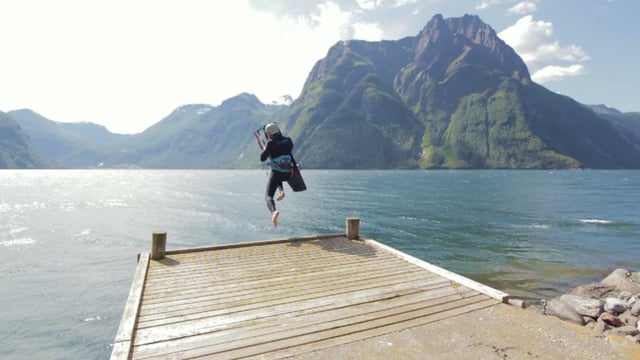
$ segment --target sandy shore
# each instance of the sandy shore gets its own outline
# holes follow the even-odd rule
[[[536,308],[521,309],[504,303],[489,308],[437,322],[412,328],[389,334],[298,356],[296,359],[417,359],[451,360],[468,359],[581,359],[640,360],[640,345],[621,337],[613,336],[606,337],[598,336],[588,328],[569,323],[552,316],[541,315]]]

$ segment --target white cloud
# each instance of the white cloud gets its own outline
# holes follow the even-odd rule
[[[433,14],[442,6],[449,6],[438,4],[443,0],[303,0],[247,0],[250,6],[259,11],[274,14],[278,17],[286,17],[298,19],[306,19],[311,26],[317,26],[317,21],[312,18],[320,14],[320,8],[329,6],[338,8],[342,12],[348,14],[350,23],[343,25],[342,40],[352,39],[348,36],[355,37],[357,30],[353,24],[367,24],[367,26],[377,26],[383,33],[383,38],[390,40],[417,34]]]
[[[532,80],[539,83],[546,83],[563,79],[563,78],[576,76],[581,75],[585,73],[585,69],[583,65],[578,64],[574,64],[566,67],[558,66],[553,65],[547,66],[535,72],[532,76]]]
[[[515,49],[518,54],[528,63],[534,63],[540,61],[552,60],[556,59],[566,61],[585,61],[589,59],[588,55],[578,46],[573,44],[565,47],[561,47],[558,41],[553,39],[553,23],[542,21],[534,21],[532,15],[527,15],[518,20],[515,24],[509,27],[498,34],[505,42]]]
[[[476,6],[476,9],[483,10],[496,5],[503,3],[506,0],[482,0],[480,4]]]
[[[382,5],[383,0],[356,0],[360,8],[367,10],[371,10]]]
[[[393,5],[393,7],[401,7],[406,5],[418,3],[417,2],[421,0],[395,0],[395,2]]]
[[[549,81],[548,79],[555,80],[563,76],[573,76],[582,74],[584,69],[583,65],[559,66],[553,63],[562,62],[584,62],[590,58],[581,47],[573,44],[566,46],[561,46],[558,40],[554,39],[553,23],[542,21],[534,21],[533,16],[528,15],[521,18],[513,25],[499,33],[498,36],[513,48],[522,58],[530,69],[535,73],[542,71],[536,78],[539,82]],[[539,70],[542,66],[544,69]]]
[[[517,4],[510,8],[509,8],[508,12],[510,13],[521,14],[525,14],[532,13],[536,11],[537,11],[537,6],[536,2],[530,1],[525,1]]]
[[[534,21],[531,14],[521,18],[513,25],[500,32],[498,36],[515,49],[518,54],[527,62],[534,61],[539,57],[539,48],[545,46],[553,34],[553,26],[551,23],[542,21]]]

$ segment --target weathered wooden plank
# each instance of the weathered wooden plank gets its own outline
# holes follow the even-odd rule
[[[140,309],[140,319],[146,320],[147,316],[159,313],[168,314],[167,308],[176,311],[183,308],[207,306],[212,306],[216,304],[221,304],[226,306],[230,303],[246,299],[253,301],[258,298],[273,294],[284,294],[288,296],[294,294],[292,287],[297,292],[309,292],[319,289],[326,289],[330,286],[337,287],[348,286],[357,282],[380,280],[388,277],[407,273],[408,269],[387,268],[383,267],[366,273],[358,273],[347,276],[335,277],[318,276],[307,278],[290,279],[271,283],[253,283],[246,287],[240,288],[225,292],[224,288],[218,287],[202,291],[190,290],[168,296],[155,298],[155,302],[148,303],[153,299],[145,298],[144,306]],[[438,279],[435,275],[423,279]]]
[[[224,244],[202,247],[198,247],[182,249],[177,249],[166,251],[166,255],[173,254],[192,253],[206,251],[212,251],[247,247],[262,246],[283,243],[292,243],[311,240],[323,239],[344,238],[344,234],[340,233],[334,234],[326,234],[312,235],[300,237],[286,238],[275,239],[259,241],[241,242],[229,244]]]
[[[356,315],[361,316],[399,307],[422,307],[427,305],[426,301],[433,301],[439,298],[444,298],[453,295],[460,295],[459,289],[451,287],[448,282],[440,287],[436,287],[426,290],[414,289],[410,292],[402,293],[388,294],[386,298],[365,298],[353,299],[349,302],[338,303],[333,307],[305,313],[285,314],[269,318],[264,318],[259,321],[243,321],[193,336],[162,342],[149,344],[136,347],[136,355],[141,357],[210,346],[214,344],[222,344],[232,341],[271,334],[286,331],[318,331],[317,325],[331,322],[334,326],[337,321],[351,318]]]
[[[321,342],[337,344],[343,344],[347,340],[356,341],[417,325],[429,320],[423,318],[431,316],[441,319],[462,313],[465,305],[475,309],[478,302],[473,298],[466,298],[449,302],[429,308],[419,309],[414,311],[371,320],[355,323],[321,332],[315,332],[263,343],[259,343],[249,347],[239,348],[215,354],[215,359],[233,359],[254,356],[265,357],[265,353],[290,349],[301,351],[303,346],[307,345],[307,352],[313,349],[322,348]],[[480,308],[496,304],[493,299],[482,304]]]
[[[324,237],[315,237],[304,240],[299,240],[289,241],[285,240],[281,241],[275,241],[270,244],[268,242],[253,242],[233,244],[222,246],[215,246],[207,248],[202,248],[186,249],[182,251],[167,251],[165,255],[179,255],[191,257],[204,256],[210,256],[215,252],[214,256],[221,259],[232,254],[234,258],[240,254],[251,254],[273,252],[278,251],[279,253],[283,249],[288,249],[300,254],[299,250],[301,245],[310,245],[321,246],[325,249],[349,248],[366,248],[372,250],[376,250],[362,242],[358,243],[357,241],[347,242],[345,236],[340,236]],[[202,253],[207,253],[207,255],[202,255]]]
[[[330,339],[352,335],[352,341],[371,337],[365,332],[382,327],[404,323],[445,311],[456,313],[460,308],[484,301],[488,298],[475,292],[467,292],[462,297],[458,294],[402,306],[392,306],[381,310],[361,313],[352,312],[350,316],[334,320],[328,319],[324,322],[319,322],[301,327],[276,331],[244,334],[244,332],[236,332],[236,337],[228,337],[218,340],[215,345],[207,345],[191,349],[184,348],[179,351],[180,357],[188,358],[197,356],[214,355],[216,359],[233,358],[260,355],[270,352],[325,341]],[[491,303],[495,304],[496,300],[491,299]]]
[[[308,342],[304,344],[296,346],[292,346],[244,358],[247,359],[260,359],[264,360],[275,359],[280,359],[324,349],[330,347],[367,339],[373,337],[407,329],[413,327],[423,325],[464,314],[496,305],[498,300],[491,298],[483,301],[469,304],[462,307],[451,309],[442,309],[429,315],[415,318],[408,321],[394,323],[383,326],[370,328],[364,331],[355,332],[338,337],[324,339],[320,341]],[[217,359],[223,359],[223,357],[214,356]]]
[[[448,282],[440,280],[420,286],[404,286],[404,284],[398,284],[384,290],[379,288],[371,290],[355,292],[347,296],[333,297],[325,297],[300,301],[294,304],[280,304],[266,309],[259,306],[241,311],[222,311],[218,314],[209,318],[195,319],[188,322],[167,324],[170,327],[179,327],[186,328],[190,326],[211,330],[220,325],[229,326],[229,324],[252,321],[263,319],[274,318],[280,316],[298,316],[303,313],[307,314],[317,311],[324,311],[339,303],[343,306],[352,306],[359,303],[375,301],[388,298],[398,297],[416,292],[435,291],[449,286]],[[138,334],[145,334],[146,328],[140,328]],[[207,322],[213,324],[213,328],[207,326]],[[138,341],[143,342],[143,337],[139,337]],[[151,329],[151,333],[156,330]],[[345,299],[344,303],[341,299]]]
[[[379,288],[363,292],[356,292],[307,300],[289,303],[274,304],[265,308],[264,305],[257,304],[251,308],[246,308],[241,311],[227,312],[221,311],[213,316],[194,320],[187,322],[179,322],[158,326],[144,328],[140,327],[137,332],[136,344],[163,341],[184,336],[191,336],[203,332],[213,331],[223,326],[244,321],[253,321],[285,315],[290,316],[297,316],[301,314],[324,310],[339,306],[348,306],[362,302],[368,302],[386,298],[400,296],[405,293],[428,290],[428,287],[408,287],[403,284],[398,284],[383,288]],[[439,283],[435,283],[431,286],[435,288],[444,286],[448,286],[448,280],[442,279]]]
[[[152,273],[148,278],[145,290],[145,296],[157,294],[165,296],[165,292],[193,288],[201,288],[203,284],[209,287],[239,287],[248,282],[263,281],[270,281],[287,280],[291,278],[317,276],[322,273],[328,276],[337,276],[341,273],[353,272],[355,268],[366,271],[384,266],[388,268],[402,266],[406,264],[382,259],[376,259],[367,262],[329,263],[321,262],[315,265],[311,264],[304,268],[278,267],[254,267],[237,274],[233,274],[221,267],[218,272],[213,272],[209,274],[198,274],[198,276],[182,276],[178,274],[172,280],[158,279]]]
[[[414,292],[431,290],[449,286],[448,280],[437,278],[428,282],[413,283],[405,282],[394,284],[386,288],[382,287],[371,288],[347,293],[348,289],[340,293],[325,293],[324,296],[312,297],[307,297],[292,304],[289,302],[272,303],[265,305],[258,297],[255,303],[250,307],[234,308],[219,308],[218,312],[212,314],[211,318],[218,317],[214,322],[220,323],[224,319],[229,319],[224,321],[226,323],[236,321],[244,321],[280,315],[281,308],[284,312],[297,313],[300,307],[306,311],[324,307],[327,304],[339,303],[338,299],[343,298],[347,299],[349,304],[357,303],[359,299],[366,299],[366,301],[371,301],[388,297],[398,296],[402,294]],[[197,322],[204,321],[206,322],[208,317],[192,319]],[[176,324],[176,326],[188,326],[188,323]],[[145,329],[141,326],[142,331]]]
[[[406,260],[411,263],[421,267],[429,271],[457,282],[465,286],[494,298],[502,302],[506,302],[509,296],[506,292],[499,291],[490,287],[470,279],[419,259],[395,249],[371,239],[366,239],[365,242],[396,255]]]
[[[310,265],[306,268],[301,269],[297,268],[272,268],[266,273],[261,270],[253,269],[246,270],[242,276],[230,277],[227,271],[222,270],[218,273],[210,275],[206,274],[199,278],[188,277],[178,282],[166,282],[173,285],[180,290],[187,290],[195,286],[207,285],[209,287],[222,287],[229,288],[246,287],[245,283],[251,283],[257,285],[267,282],[286,281],[293,279],[316,277],[322,275],[335,277],[344,274],[354,273],[356,268],[365,271],[373,271],[378,268],[384,267],[390,269],[396,267],[402,267],[402,264],[388,261],[373,260],[367,263],[328,264],[324,265]],[[150,293],[145,292],[145,294],[161,294],[166,290],[156,285]]]
[[[162,290],[161,286],[167,283],[175,283],[180,281],[176,279],[203,281],[209,278],[214,279],[219,282],[229,283],[233,283],[238,280],[243,280],[249,277],[262,277],[269,276],[275,271],[301,274],[326,270],[334,267],[347,269],[355,267],[368,266],[375,266],[375,263],[384,262],[389,262],[389,259],[377,258],[365,262],[355,260],[338,262],[322,259],[317,259],[307,265],[301,265],[303,261],[296,260],[279,264],[267,263],[269,264],[260,264],[256,262],[251,266],[241,269],[225,268],[214,264],[210,265],[218,270],[216,271],[204,272],[176,273],[169,277],[157,275],[158,270],[152,268],[153,272],[149,278],[149,290],[153,291]]]
[[[322,298],[340,296],[352,296],[356,293],[365,294],[380,294],[379,297],[385,297],[388,292],[379,290],[381,286],[369,288],[365,290],[351,291],[351,295],[345,295],[347,290],[340,293],[334,292],[324,292],[317,296],[310,295],[303,298],[302,293],[291,294],[292,297],[297,297],[293,300],[289,300],[283,296],[281,301],[272,301],[272,298],[262,298],[248,299],[248,301],[240,303],[235,303],[231,306],[215,303],[200,305],[197,307],[188,307],[173,311],[169,314],[165,314],[159,313],[140,319],[139,327],[142,328],[185,321],[196,320],[216,316],[221,313],[227,316],[244,312],[246,317],[246,312],[250,310],[254,311],[266,308],[271,306],[284,304],[294,302],[320,302]],[[413,281],[415,282],[404,282],[394,284],[393,289],[397,291],[403,291],[416,288],[423,282]],[[442,282],[435,282],[431,283],[442,287]],[[261,317],[269,312],[266,310],[262,310],[266,313],[260,314]],[[295,310],[295,305],[290,306]]]
[[[324,255],[328,258],[332,253],[341,253],[355,257],[357,256],[362,258],[375,257],[377,250],[369,245],[356,244],[340,247],[333,245],[327,246],[308,241],[299,244],[295,246],[283,244],[273,245],[278,247],[273,248],[268,251],[256,252],[251,248],[237,248],[225,250],[220,250],[226,254],[221,254],[203,251],[194,254],[168,255],[164,259],[152,262],[152,266],[157,266],[157,270],[165,273],[169,273],[187,268],[191,271],[201,268],[205,268],[212,262],[224,267],[231,265],[238,267],[243,267],[250,266],[252,261],[256,261],[265,263],[274,262],[281,262],[299,259],[304,259],[311,260],[315,257]],[[318,252],[315,248],[323,246],[323,252]]]
[[[381,274],[409,271],[406,266],[385,262],[387,263],[376,263],[371,266],[360,266],[356,268],[361,270],[362,274],[358,273],[354,267],[331,266],[326,268],[319,268],[313,271],[299,271],[271,272],[271,276],[258,275],[254,276],[249,274],[245,277],[229,283],[224,279],[214,277],[193,283],[186,284],[175,289],[155,292],[150,294],[145,292],[144,303],[151,304],[173,300],[173,297],[179,298],[209,293],[222,292],[232,294],[250,289],[258,289],[268,287],[296,284],[295,282],[312,284],[318,282],[333,281],[340,278],[345,280],[362,278],[368,276],[373,277]],[[413,271],[418,270],[414,267]]]
[[[207,287],[216,286],[243,286],[244,283],[248,282],[264,280],[271,281],[276,281],[276,275],[286,277],[318,276],[320,274],[334,274],[338,275],[342,272],[352,272],[356,268],[366,271],[382,266],[390,267],[395,266],[393,262],[376,259],[366,263],[358,262],[343,263],[339,264],[335,263],[328,263],[321,265],[311,265],[305,268],[293,267],[265,267],[258,270],[254,269],[247,269],[239,273],[233,273],[222,268],[218,273],[204,274],[199,274],[199,276],[186,276],[176,275],[176,280],[158,279],[152,275],[148,279],[148,287],[145,291],[145,295],[149,295],[158,294],[164,296],[165,292],[194,288],[199,288],[206,284]]]
[[[138,260],[132,283],[121,321],[117,332],[111,357],[113,359],[126,359],[128,355],[131,342],[133,338],[136,321],[141,299],[148,267],[149,258],[149,254],[140,254]]]
[[[131,346],[132,342],[130,341],[118,341],[113,344],[110,360],[127,360],[131,354],[132,350]]]
[[[302,256],[298,253],[289,254],[282,251],[275,251],[272,253],[260,253],[255,256],[247,257],[236,256],[230,259],[224,261],[219,258],[206,258],[210,253],[198,253],[205,258],[173,257],[166,256],[163,260],[157,261],[152,261],[150,266],[153,270],[154,277],[166,277],[173,278],[175,275],[188,273],[192,276],[197,276],[199,272],[214,273],[219,269],[232,270],[236,270],[240,272],[244,269],[261,268],[265,266],[292,266],[292,264],[303,263],[309,261],[317,262],[320,260],[325,260],[332,263],[360,261],[380,256],[389,258],[390,254],[378,253],[374,255],[370,253],[376,249],[367,245],[365,251],[356,252],[352,250],[353,246],[343,249],[333,250],[338,252],[321,251],[319,253],[317,249],[306,256]],[[312,245],[304,244],[299,247],[311,247]],[[349,253],[341,253],[339,252],[350,249]]]
[[[277,305],[289,304],[294,307],[296,303],[325,297],[338,296],[347,296],[350,294],[367,289],[377,289],[395,286],[416,286],[419,282],[425,280],[425,274],[420,272],[414,272],[410,274],[402,274],[395,276],[390,276],[383,280],[377,280],[361,283],[345,288],[341,286],[330,286],[325,289],[321,289],[317,291],[313,291],[290,294],[285,293],[269,296],[263,296],[257,301],[249,299],[227,303],[225,307],[194,313],[188,313],[161,319],[145,321],[141,318],[138,322],[138,327],[143,328],[170,323],[175,323],[212,317],[221,313],[240,312],[258,308],[264,308],[266,312],[268,308]]]

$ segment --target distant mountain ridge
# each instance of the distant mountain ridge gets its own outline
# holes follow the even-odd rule
[[[51,158],[45,155],[34,146],[28,136],[22,130],[16,121],[3,112],[0,112],[0,169],[17,169],[58,168],[62,166]]]
[[[91,167],[96,166],[104,160],[107,155],[109,146],[127,139],[129,135],[114,134],[110,132],[103,126],[91,123],[66,123],[52,121],[28,109],[22,109],[7,113],[12,117],[17,120],[21,127],[29,136],[34,144],[43,152],[68,167]]]
[[[141,133],[130,135],[112,134],[102,127],[94,124],[68,124],[51,121],[30,110],[22,110],[9,112],[25,129],[27,133],[32,134],[34,143],[44,151],[62,162],[66,167],[77,168],[108,167],[117,168],[254,168],[260,165],[256,154],[257,147],[252,134],[260,125],[268,122],[276,112],[286,110],[286,105],[264,105],[253,95],[244,93],[224,101],[217,107],[205,104],[190,104],[179,107],[162,120]]]
[[[254,95],[244,93],[226,100],[219,106],[196,104],[182,106],[142,133],[128,136],[112,134],[94,124],[70,127],[50,124],[36,114],[23,111],[9,112],[43,151],[70,167],[90,167],[100,163],[107,167],[178,168],[251,168],[259,166],[257,147],[251,133],[263,124],[275,120],[294,141],[296,159],[306,168],[368,169],[429,168],[496,168],[519,169],[576,168],[640,168],[640,120],[637,112],[624,114],[603,106],[585,106],[568,97],[556,94],[533,82],[522,59],[498,37],[491,27],[472,15],[446,19],[436,14],[416,36],[398,40],[372,42],[356,40],[338,42],[312,68],[299,97],[289,105],[288,99],[269,105],[262,104]]]

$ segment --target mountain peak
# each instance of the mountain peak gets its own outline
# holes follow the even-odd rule
[[[521,77],[529,79],[530,75],[526,66],[522,59],[516,54],[514,50],[498,37],[494,29],[482,21],[479,16],[466,14],[461,17],[444,19],[441,14],[436,14],[425,26],[416,37],[415,61],[428,66],[437,62],[451,63],[456,57],[471,51],[481,54],[483,59],[492,58],[500,62],[494,66],[501,69],[506,73],[517,73]]]
[[[431,36],[442,32],[463,35],[474,40],[482,40],[488,36],[491,37],[497,37],[495,31],[487,24],[482,21],[479,16],[466,14],[461,17],[444,19],[441,14],[436,14],[427,23],[417,36],[419,38],[426,36]],[[483,43],[478,41],[478,45]]]
[[[225,100],[221,103],[220,108],[233,107],[239,105],[245,106],[249,105],[253,107],[262,107],[265,105],[253,94],[244,92],[233,97]]]

